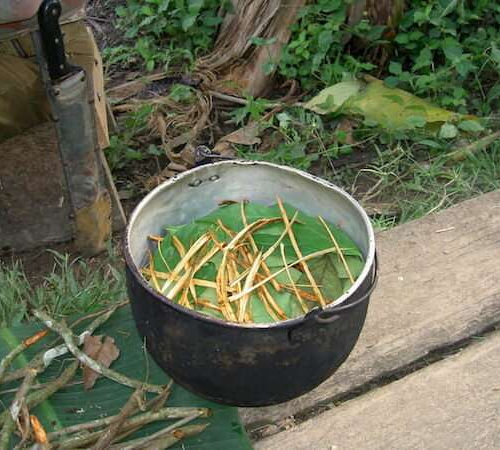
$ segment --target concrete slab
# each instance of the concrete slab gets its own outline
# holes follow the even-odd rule
[[[372,297],[366,323],[358,343],[352,354],[336,374],[310,393],[290,402],[270,407],[239,410],[250,431],[268,423],[282,422],[298,413],[324,405],[330,405],[333,399],[410,364],[434,350],[444,347],[481,332],[492,325],[500,322],[500,191],[496,191],[465,202],[441,212],[378,234],[377,245],[380,262],[380,275],[378,287]]]
[[[387,450],[426,449],[500,449],[500,333],[496,332],[480,343],[472,345],[462,352],[414,373],[402,379],[346,403],[306,422],[291,430],[280,433],[256,444],[255,450],[299,450],[312,449],[317,450],[380,449]]]

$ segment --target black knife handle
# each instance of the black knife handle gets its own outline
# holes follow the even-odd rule
[[[43,45],[48,67],[49,74],[52,80],[56,80],[66,75],[71,72],[71,66],[67,63],[61,29],[59,23],[59,19],[61,15],[62,8],[59,0],[44,0],[41,5],[38,11],[38,20],[41,38]]]

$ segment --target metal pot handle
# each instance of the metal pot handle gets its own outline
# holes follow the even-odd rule
[[[224,160],[231,160],[235,158],[223,156],[215,152],[208,147],[204,145],[199,145],[195,150],[195,166],[198,166],[208,164],[219,161]]]
[[[322,310],[314,316],[317,323],[322,324],[329,324],[335,321],[343,314],[358,306],[360,304],[367,300],[374,290],[377,284],[378,278],[378,261],[377,256],[375,253],[374,264],[374,268],[371,285],[368,289],[362,296],[351,303],[343,306],[340,306],[329,311]]]

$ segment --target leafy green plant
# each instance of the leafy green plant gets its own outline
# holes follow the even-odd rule
[[[110,137],[110,144],[106,151],[106,157],[110,167],[113,171],[124,168],[133,161],[140,161],[152,156],[158,156],[163,154],[162,150],[152,143],[147,146],[139,146],[134,140],[135,136],[147,131],[147,124],[154,107],[150,105],[145,105],[136,111],[129,114],[123,122],[123,132],[118,135],[114,135]]]
[[[318,148],[318,140],[325,138],[328,144],[335,136],[330,133],[330,130],[325,130],[323,121],[321,117],[317,115],[300,108],[290,108],[285,111],[277,114],[267,123],[269,138],[276,143],[264,153],[255,151],[251,149],[240,147],[239,150],[240,155],[248,159],[264,160],[296,167],[305,170],[309,169],[312,163],[318,159],[321,155],[329,152],[324,148]]]
[[[500,34],[497,25],[500,19],[500,5],[496,2],[481,1],[471,2],[452,0],[442,0],[434,2],[422,0],[413,2],[402,20],[395,42],[395,54],[388,68],[389,73],[385,80],[390,86],[397,86],[410,90],[416,94],[431,97],[434,102],[462,113],[476,113],[487,116],[498,107],[498,98],[500,91],[498,66],[500,59],[498,48],[500,41]],[[493,95],[488,95],[491,90]]]
[[[318,89],[351,78],[361,71],[369,71],[375,68],[373,64],[362,60],[359,56],[351,55],[344,52],[345,37],[349,33],[361,33],[371,41],[377,40],[380,36],[381,31],[371,27],[364,21],[357,25],[354,29],[348,30],[345,26],[348,2],[343,0],[318,0],[307,5],[299,12],[298,19],[292,27],[292,36],[288,44],[284,47],[279,64],[279,72],[282,76],[299,80],[303,88],[308,91]]]
[[[469,2],[462,0],[419,0],[409,3],[394,41],[388,45],[393,48],[392,57],[383,73],[387,86],[400,87],[418,95],[431,98],[433,102],[461,113],[476,113],[487,116],[498,107],[500,95],[499,69],[500,65],[500,35],[497,25],[500,19],[500,5],[496,2],[481,1]],[[345,25],[348,0],[320,0],[307,5],[301,11],[297,21],[292,28],[292,38],[284,48],[279,65],[279,71],[284,77],[298,79],[306,91],[316,90],[353,77],[360,72],[367,72],[377,76],[380,69],[365,59],[366,50],[376,45],[388,43],[380,38],[384,27],[370,25],[367,21],[363,20],[351,29]],[[363,37],[363,50],[345,52],[346,35]]]
[[[196,57],[210,49],[224,13],[230,4],[230,1],[204,0],[147,0],[146,2],[138,0],[128,0],[126,4],[117,8],[116,12],[119,18],[117,24],[118,28],[123,31],[128,43],[128,56],[133,55],[145,64],[146,69],[150,71],[159,66],[183,65],[192,63]],[[122,49],[119,53],[115,50],[114,54],[109,52],[107,56],[114,61],[124,61]]]

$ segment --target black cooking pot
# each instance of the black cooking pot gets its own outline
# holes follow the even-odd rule
[[[370,294],[376,282],[376,267],[374,234],[369,220],[362,208],[349,196],[337,187],[303,172],[267,163],[226,161],[199,167],[166,182],[153,191],[138,205],[129,222],[125,246],[127,284],[137,328],[154,360],[179,384],[193,392],[216,402],[240,406],[265,406],[290,400],[311,390],[331,375],[345,360],[355,345],[364,323]],[[236,324],[213,318],[185,308],[157,293],[141,275],[139,269],[146,264],[149,247],[148,235],[161,233],[164,226],[186,223],[215,209],[221,200],[249,200],[266,204],[275,203],[276,195],[306,214],[319,215],[346,231],[361,249],[366,261],[364,269],[355,283],[343,296],[324,308],[315,308],[302,317],[269,324]]]

